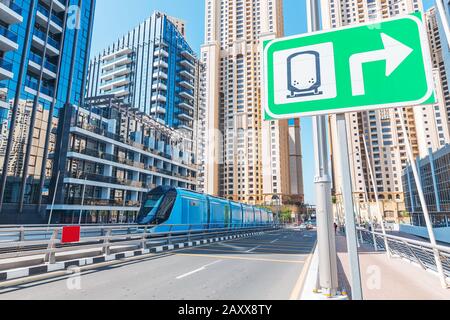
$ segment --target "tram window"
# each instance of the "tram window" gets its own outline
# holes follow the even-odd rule
[[[163,195],[164,194],[152,194],[154,195],[149,195],[147,199],[144,204],[144,207],[147,208],[154,208]]]
[[[174,206],[177,195],[176,191],[172,190],[172,191],[167,192],[164,198],[159,207],[158,211],[156,215],[159,222],[160,223],[167,221],[169,218],[171,213]]]

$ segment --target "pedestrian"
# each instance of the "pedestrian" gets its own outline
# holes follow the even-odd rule
[[[335,235],[336,233],[337,235],[337,230],[338,226],[336,222],[334,222]]]

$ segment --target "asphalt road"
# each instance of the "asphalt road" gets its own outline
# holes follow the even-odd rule
[[[305,264],[311,253],[316,240],[315,232],[292,230],[282,230],[251,238],[241,239],[180,250],[160,256],[151,256],[142,260],[124,262],[117,265],[84,271],[80,274],[49,279],[0,290],[0,300],[13,299],[31,299],[42,300],[49,299],[64,300],[68,299],[85,300],[110,299],[167,299],[214,300],[237,299],[278,300],[297,299],[306,271]]]

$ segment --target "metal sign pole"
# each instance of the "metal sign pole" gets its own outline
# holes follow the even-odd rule
[[[350,175],[350,165],[348,157],[349,156],[346,125],[345,114],[342,113],[337,115],[337,127],[338,141],[340,148],[340,164],[342,176],[342,191],[346,221],[346,235],[349,260],[349,264],[351,271],[351,278],[352,300],[362,300],[363,296],[361,280],[360,267],[358,256],[357,243],[357,237],[354,208]]]
[[[408,157],[411,165],[417,189],[422,208],[431,245],[433,246],[434,257],[437,268],[438,273],[440,277],[441,284],[443,288],[447,288],[446,277],[442,265],[440,258],[439,252],[436,248],[437,245],[426,201],[423,191],[422,185],[416,162],[415,163],[411,145],[408,134],[402,109],[398,107],[397,112],[399,114]]]
[[[329,175],[327,141],[327,116],[320,116],[318,117],[313,117],[314,145],[315,163],[316,163],[315,186],[317,209],[316,215],[317,219],[318,249],[319,255],[319,276],[320,288],[323,294],[330,297],[335,296],[338,288],[336,244],[333,221],[331,195],[331,179]],[[307,0],[308,24],[308,32],[320,31],[320,26],[319,5],[318,0]]]

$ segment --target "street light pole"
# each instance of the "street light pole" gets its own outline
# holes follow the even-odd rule
[[[331,297],[336,295],[338,286],[337,262],[335,237],[333,225],[333,221],[331,195],[331,190],[332,186],[329,174],[327,142],[327,116],[317,116],[313,118],[314,144],[314,151],[316,168],[315,177],[315,189],[317,205],[316,217],[317,221],[318,246],[319,258],[319,283],[321,291],[324,295]],[[307,0],[308,24],[308,32],[320,31],[319,0]]]

